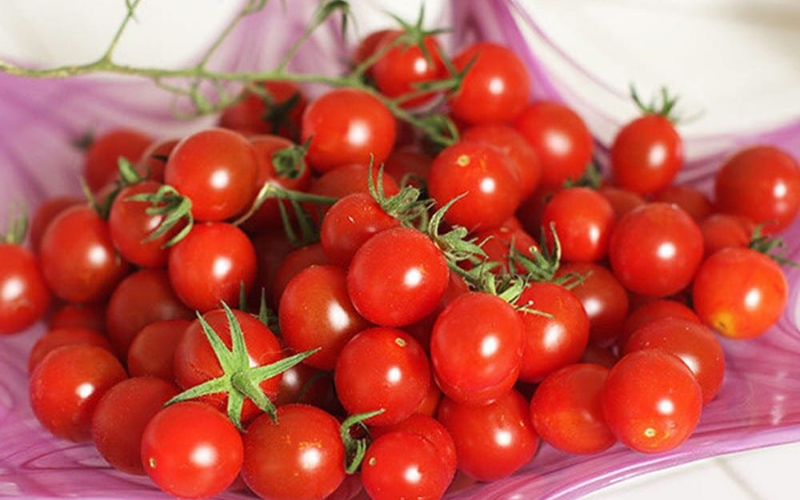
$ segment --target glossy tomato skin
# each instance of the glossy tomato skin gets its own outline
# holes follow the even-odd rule
[[[202,221],[221,221],[237,215],[247,209],[252,202],[256,193],[260,159],[246,138],[240,134],[227,129],[213,128],[195,133],[184,138],[175,148],[170,156],[165,169],[165,182],[192,201],[192,213],[195,219]]]
[[[156,321],[172,319],[193,319],[194,313],[184,305],[172,290],[166,270],[143,269],[129,275],[116,287],[106,307],[106,329],[108,336],[118,355],[123,360],[126,356],[132,340],[141,329]]]
[[[601,400],[603,389],[609,372],[608,368],[599,365],[586,363],[577,363],[562,368],[549,374],[536,389],[530,403],[531,420],[538,435],[546,442],[558,449],[575,454],[589,454],[598,453],[612,446],[617,440],[605,421]]]
[[[419,150],[417,146],[412,145],[395,148],[384,163],[384,176],[388,175],[392,177],[398,185],[411,185],[418,188],[427,182],[432,161],[430,157]]]
[[[512,252],[512,248],[518,253],[533,259],[531,248],[539,248],[538,244],[531,235],[521,228],[514,228],[507,225],[503,225],[492,230],[480,231],[474,234],[475,241],[480,244],[486,256],[486,260],[500,264],[492,272],[506,273],[512,265],[510,259]],[[525,269],[521,264],[516,263],[512,266],[517,273],[525,274]],[[459,264],[469,269],[472,265],[468,260]]]
[[[610,159],[613,177],[617,185],[643,195],[654,193],[670,185],[683,163],[683,147],[681,138],[673,124],[668,118],[658,115],[648,114],[632,121],[622,128],[615,138],[610,151]]]
[[[127,366],[129,373],[132,377],[148,376],[157,377],[170,382],[175,381],[174,368],[174,354],[178,344],[183,336],[184,331],[192,322],[186,319],[172,319],[153,322],[146,326],[137,333],[133,339],[127,352]]]
[[[0,335],[12,334],[24,331],[42,318],[47,310],[51,301],[51,293],[47,285],[33,253],[23,247],[13,244],[0,244]]]
[[[96,192],[119,177],[118,162],[120,157],[126,158],[132,163],[137,161],[141,154],[151,143],[152,139],[140,131],[126,128],[119,128],[106,132],[94,139],[86,151],[83,168],[84,177],[90,189]]]
[[[142,438],[141,459],[147,475],[163,491],[180,498],[207,498],[219,494],[231,485],[240,472],[243,461],[243,446],[240,434],[228,418],[213,408],[203,403],[189,401],[174,404],[163,409],[154,416],[145,428]]]
[[[631,449],[644,453],[657,453],[673,449],[685,441],[695,429],[700,417],[703,398],[700,386],[687,366],[676,356],[660,349],[650,349],[631,353],[621,359],[610,371],[603,390],[602,400],[603,410],[607,424],[619,440]]]
[[[593,152],[593,139],[587,127],[581,118],[569,108],[557,102],[540,101],[528,105],[514,122],[514,126],[528,141],[533,148],[541,164],[542,170],[541,187],[548,189],[558,189],[568,180],[576,180],[580,178],[591,160]]]
[[[617,342],[621,349],[630,337],[635,331],[653,321],[668,317],[677,318],[701,324],[701,320],[691,308],[680,302],[672,300],[662,299],[657,299],[642,305],[631,312],[625,321]]]
[[[490,481],[509,476],[526,464],[532,459],[539,445],[539,438],[531,424],[528,403],[520,393],[512,389],[493,403],[478,407],[460,404],[448,398],[442,400],[437,417],[451,435],[455,444],[459,470],[468,476],[479,481]]]
[[[411,498],[422,500],[438,500],[445,494],[452,477],[433,444],[420,435],[404,431],[392,431],[377,438],[368,448],[361,469],[361,478],[367,493],[374,500],[400,500]]]
[[[800,209],[800,167],[795,159],[784,151],[772,146],[762,145],[748,148],[738,152],[728,159],[717,173],[715,179],[715,200],[719,211],[748,218],[759,224],[763,223],[766,234],[772,234],[785,228],[795,219]]]
[[[291,82],[267,81],[263,83],[263,89],[272,97],[272,104],[268,105],[262,97],[253,93],[246,94],[243,99],[236,104],[225,109],[220,117],[219,126],[232,129],[245,134],[275,134],[291,139],[296,139],[299,134],[301,118],[307,104],[307,100],[297,85]]]
[[[384,326],[401,326],[411,324],[423,318],[435,309],[447,288],[450,274],[444,257],[436,245],[423,233],[411,228],[400,227],[380,232],[364,243],[354,256],[348,269],[347,286],[352,303],[361,316],[372,323]]]
[[[471,124],[482,124],[501,123],[514,120],[520,113],[528,101],[530,93],[530,78],[527,69],[517,54],[505,47],[491,42],[478,42],[465,48],[454,57],[453,64],[457,70],[463,70],[468,64],[472,65],[463,80],[461,88],[448,102],[452,113],[458,119]]]
[[[713,209],[712,203],[708,196],[699,189],[685,185],[671,185],[653,194],[653,201],[676,204],[688,214],[699,224],[712,213]]]
[[[337,394],[343,406],[350,415],[384,409],[383,413],[366,419],[365,423],[372,425],[389,425],[397,423],[411,415],[421,403],[431,382],[429,360],[422,346],[406,332],[393,328],[378,327],[365,330],[353,337],[342,350],[336,362],[334,380]]]
[[[629,190],[607,185],[602,185],[597,191],[606,198],[613,208],[618,219],[635,208],[645,204],[644,198],[638,194]]]
[[[519,205],[521,197],[518,174],[506,159],[494,148],[480,143],[460,142],[448,147],[437,156],[431,166],[428,182],[428,189],[431,197],[435,200],[438,209],[457,197],[464,195],[454,203],[444,215],[446,221],[451,224],[463,226],[470,230],[489,230],[499,226],[515,212]]]
[[[91,437],[91,418],[97,403],[107,390],[127,378],[124,368],[113,354],[104,348],[87,344],[77,344],[60,347],[52,351],[41,360],[33,371],[30,378],[30,396],[31,406],[34,414],[43,427],[57,437],[77,442],[88,441]]]
[[[327,171],[313,182],[308,191],[312,194],[337,198],[342,198],[350,194],[359,192],[369,194],[369,188],[370,170],[368,165],[353,163],[339,166]],[[394,179],[388,175],[383,175],[381,184],[387,197],[397,194],[400,190]],[[309,205],[305,207],[313,217],[317,216],[318,221],[327,212],[328,206],[320,205]],[[378,186],[378,168],[372,168],[372,181]]]
[[[561,266],[557,273],[557,277],[561,277],[569,273],[585,276],[583,283],[575,285],[571,290],[581,301],[590,323],[590,342],[604,348],[611,345],[618,337],[629,310],[630,301],[627,293],[615,276],[606,268],[596,263],[568,263]]]
[[[425,36],[421,42],[425,48],[425,52],[416,44],[412,42],[400,43],[386,50],[389,44],[396,44],[397,38],[403,35],[403,31],[394,31],[387,34],[381,38],[375,49],[386,51],[371,68],[371,75],[381,93],[389,97],[396,98],[417,91],[416,85],[429,81],[441,79],[445,74],[446,70],[441,57],[441,50],[435,36]],[[404,100],[401,105],[406,108],[412,108],[426,103],[433,97],[433,93],[427,93],[410,99]]]
[[[651,203],[632,211],[618,221],[610,242],[609,257],[614,274],[626,289],[644,295],[656,297],[663,297],[677,293],[689,285],[703,257],[703,238],[699,227],[689,215],[677,206],[663,203]]]
[[[712,332],[702,324],[689,320],[673,317],[664,317],[650,322],[636,330],[624,345],[622,349],[623,355],[628,353],[646,349],[662,349],[680,358],[693,373],[701,387],[704,405],[709,402],[715,397],[722,384],[725,368],[725,359],[721,345]]]
[[[322,410],[309,405],[289,404],[278,408],[276,423],[268,415],[263,415],[250,424],[244,436],[244,461],[242,469],[242,477],[250,489],[260,497],[272,500],[321,500],[335,491],[345,478],[345,450],[339,434],[339,423],[334,417]]]
[[[113,353],[113,349],[107,338],[101,332],[83,327],[63,327],[50,330],[35,343],[30,352],[28,358],[28,373],[31,374],[35,368],[48,353],[60,347],[69,345],[84,344],[94,345],[105,349]]]
[[[355,89],[336,89],[323,95],[311,103],[306,109],[303,115],[301,129],[301,144],[312,138],[307,155],[308,162],[317,171],[326,172],[336,167],[352,163],[356,163],[368,166],[372,157],[374,165],[379,165],[388,157],[395,143],[396,125],[393,115],[385,105],[375,97],[363,91]]]
[[[281,261],[275,271],[275,276],[272,285],[272,292],[274,304],[278,305],[286,287],[293,277],[304,269],[314,265],[327,265],[329,262],[320,243],[315,243],[301,247],[289,252]]]
[[[105,309],[103,305],[93,304],[71,304],[67,303],[55,309],[49,318],[48,327],[52,329],[77,326],[86,328],[101,332],[105,332]]]
[[[134,377],[117,384],[107,391],[98,403],[92,418],[92,440],[100,455],[114,468],[130,474],[141,475],[145,474],[141,459],[141,445],[143,432],[150,419],[173,397],[179,393],[178,387],[174,384],[155,377]]]
[[[178,385],[185,390],[223,375],[223,370],[198,320],[194,320],[186,329],[176,347],[174,358],[174,373]],[[239,323],[242,330],[251,367],[267,365],[278,361],[283,358],[281,347],[277,339],[270,329],[253,316],[238,310],[232,310],[233,314]],[[229,350],[232,345],[230,328],[225,310],[217,309],[204,313],[203,318],[217,334]],[[213,393],[201,396],[198,400],[218,409],[220,413],[225,414],[228,398],[227,393]],[[279,375],[262,381],[259,386],[267,397],[274,400],[277,394],[281,376]],[[261,411],[249,398],[245,400],[241,415],[242,422],[249,421],[260,415]]]
[[[788,298],[788,286],[786,278],[779,266],[767,256],[746,248],[727,248],[717,252],[704,261],[695,277],[692,294],[695,311],[704,323],[726,337],[737,339],[753,338],[763,334],[776,323],[785,309]]]
[[[382,230],[400,226],[400,221],[385,212],[375,200],[368,193],[353,193],[342,198],[330,207],[326,213],[320,229],[320,242],[327,257],[332,263],[347,268],[353,256],[363,243]]]
[[[175,147],[179,143],[179,139],[165,139],[152,142],[143,152],[138,161],[134,166],[143,179],[160,183],[164,182],[164,172],[168,159]]]
[[[519,379],[526,382],[538,382],[555,370],[576,362],[580,359],[588,343],[590,327],[589,319],[579,298],[564,286],[546,282],[533,282],[528,284],[518,300],[520,304],[530,304],[530,308],[550,316],[521,311],[517,312],[524,326],[523,351]]]
[[[477,142],[489,145],[496,149],[509,159],[512,166],[517,173],[519,179],[521,196],[523,199],[533,193],[538,186],[542,173],[542,168],[535,152],[524,136],[511,126],[502,124],[472,126],[461,133],[461,140],[468,142]]]
[[[464,404],[483,405],[490,403],[509,391],[518,378],[523,351],[523,323],[512,306],[495,296],[486,293],[474,292],[458,296],[441,312],[434,325],[431,338],[431,359],[438,384],[449,398]]]
[[[609,242],[616,220],[616,215],[611,205],[603,196],[593,189],[582,187],[574,187],[558,191],[546,204],[542,219],[542,226],[546,228],[553,226],[561,244],[562,257],[564,261],[593,262],[603,259],[608,251]],[[550,246],[554,245],[552,231],[546,230],[545,235]]]
[[[256,276],[256,255],[252,244],[245,234],[235,226],[225,223],[205,223],[195,225],[189,234],[172,248],[169,256],[168,267],[169,280],[176,294],[188,307],[202,312],[219,307],[222,300],[230,304],[237,304],[242,283],[246,293],[250,290]]]
[[[119,256],[113,246],[107,225],[94,210],[87,205],[83,205],[70,208],[61,213],[50,225],[45,232],[40,249],[40,264],[46,283],[56,296],[69,302],[78,303],[89,303],[104,300],[122,278],[127,274],[130,265]]]
[[[47,199],[39,206],[30,221],[29,230],[29,235],[30,247],[34,253],[38,253],[44,232],[52,221],[62,212],[68,208],[77,205],[82,204],[84,200],[71,196],[60,196]]]
[[[707,258],[723,248],[731,247],[746,248],[749,244],[752,237],[755,226],[750,220],[743,217],[726,214],[712,214],[700,223],[700,228],[703,233],[705,257]]]
[[[281,297],[278,313],[283,341],[295,352],[302,352],[318,348],[322,349],[302,362],[306,364],[324,370],[332,370],[342,349],[353,336],[368,327],[369,323],[359,315],[353,306],[347,292],[347,275],[344,269],[331,265],[313,265],[299,272],[288,284]]]

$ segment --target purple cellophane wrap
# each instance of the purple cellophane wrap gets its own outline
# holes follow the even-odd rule
[[[722,340],[728,366],[724,383],[716,399],[704,408],[701,423],[691,438],[676,450],[658,455],[640,455],[618,445],[599,455],[587,457],[564,454],[544,444],[532,462],[512,476],[489,484],[471,484],[462,480],[447,499],[572,499],[632,476],[712,456],[800,440],[800,333],[797,326],[800,313],[800,270],[785,267],[791,287],[787,310],[776,326],[759,339],[743,342]],[[6,217],[9,200],[20,200],[32,208],[48,196],[79,193],[77,179],[81,166],[80,152],[70,144],[88,131],[123,125],[148,130],[153,136],[178,136],[213,123],[209,120],[175,121],[172,97],[142,80],[103,77],[62,80],[29,80],[0,75],[0,221]],[[49,498],[66,497],[120,499],[168,498],[145,478],[126,475],[109,468],[90,444],[76,444],[52,438],[33,418],[27,395],[26,353],[45,330],[38,326],[18,336],[0,339],[0,497]],[[578,107],[586,118],[607,132],[622,125],[592,110],[591,103],[580,102],[582,89],[561,86],[536,56],[537,46],[528,44],[519,25],[538,38],[540,46],[558,52],[558,48],[516,2],[497,0],[453,0],[445,13],[454,31],[447,42],[454,45],[483,38],[506,44],[523,56],[533,78],[533,98],[564,100]],[[246,19],[217,55],[218,66],[238,70],[275,67],[282,51],[300,33],[316,2],[294,0],[285,8],[273,0],[263,11]],[[800,158],[800,119],[771,129],[716,136],[686,138],[687,150],[706,151],[702,157],[691,157],[679,179],[707,190],[723,157],[739,147],[757,143],[775,144]],[[301,51],[292,68],[297,71],[340,72],[346,59],[348,45],[339,38],[337,23],[328,23]],[[795,224],[784,234],[789,258],[800,259],[800,224]],[[601,79],[586,73],[586,81],[603,89],[622,106],[627,104],[627,95],[605,87]],[[333,496],[344,500],[359,494],[358,480],[351,478]],[[234,488],[219,498],[251,498],[244,490]],[[597,142],[598,156],[603,159],[608,145]],[[560,54],[564,61],[582,71],[565,53]]]

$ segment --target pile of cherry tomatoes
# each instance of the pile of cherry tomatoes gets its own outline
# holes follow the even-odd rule
[[[541,442],[575,454],[599,453],[619,441],[637,452],[656,453],[676,448],[692,434],[704,405],[713,400],[724,379],[725,358],[717,336],[744,339],[763,335],[782,315],[789,291],[773,236],[794,221],[800,207],[800,169],[791,155],[765,144],[732,153],[718,169],[713,196],[673,181],[684,162],[681,138],[670,116],[675,103],[668,95],[640,107],[643,114],[620,129],[611,147],[607,180],[592,174],[594,140],[580,116],[561,102],[530,102],[531,81],[521,58],[503,46],[481,41],[446,58],[433,35],[385,29],[364,39],[354,54],[354,65],[369,60],[368,88],[334,88],[311,101],[292,82],[268,81],[222,113],[218,126],[179,139],[159,140],[126,128],[103,131],[86,149],[83,177],[90,202],[70,197],[53,198],[39,206],[30,224],[29,249],[22,247],[25,223],[14,221],[0,250],[0,334],[17,334],[45,317],[49,328],[29,353],[30,399],[34,415],[53,436],[78,442],[91,440],[108,464],[130,474],[147,474],[160,489],[182,498],[211,497],[228,488],[239,476],[256,495],[271,500],[321,500],[339,488],[348,474],[358,474],[367,494],[375,500],[441,498],[459,471],[476,481],[491,481],[514,473],[533,459]],[[397,110],[440,128],[426,137],[396,119]],[[454,78],[459,84],[445,92],[430,83]]]

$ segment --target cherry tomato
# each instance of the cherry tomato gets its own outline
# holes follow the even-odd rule
[[[778,320],[785,309],[788,298],[788,286],[786,278],[779,266],[768,256],[746,248],[728,248],[720,250],[705,260],[698,271],[694,281],[692,296],[695,310],[704,323],[723,335],[735,339],[753,338],[763,334]]]
[[[508,226],[504,225],[494,229],[475,233],[474,238],[480,245],[486,256],[485,261],[500,263],[499,267],[493,269],[492,272],[505,273],[511,268],[511,262],[512,248],[518,253],[533,259],[531,248],[540,248],[535,240],[522,228],[514,229]],[[517,262],[512,268],[517,272],[524,274],[524,267]],[[463,265],[467,270],[473,266],[469,261],[463,261]]]
[[[281,381],[275,403],[278,407],[290,404],[302,404],[311,405],[325,410],[335,415],[342,415],[344,411],[335,394],[333,375],[332,371],[324,371],[301,363],[291,367],[282,373]]]
[[[237,103],[225,109],[220,117],[219,126],[232,129],[247,134],[276,134],[293,140],[298,137],[302,115],[307,105],[307,101],[300,88],[291,82],[267,81],[263,83],[263,88],[270,97],[271,102],[256,93],[248,93]]]
[[[795,159],[787,153],[773,146],[763,145],[742,150],[730,157],[717,172],[715,179],[715,197],[718,210],[725,213],[746,217],[758,224],[765,224],[764,231],[769,234],[779,231],[787,227],[796,217],[800,208],[800,167]]]
[[[526,464],[532,459],[539,445],[539,438],[530,422],[529,405],[520,393],[512,389],[494,402],[487,405],[477,407],[458,403],[448,398],[442,400],[437,418],[445,427],[452,437],[455,444],[459,470],[468,476],[479,481],[490,481],[509,476]]]
[[[266,415],[262,415],[251,424],[244,435],[244,461],[241,474],[248,487],[261,498],[272,500],[322,500],[335,491],[345,478],[345,451],[340,435],[338,422],[334,417],[322,410],[309,405],[289,404],[278,408],[276,422]]]
[[[40,252],[40,265],[47,284],[56,296],[67,301],[77,303],[88,303],[104,300],[127,273],[129,266],[116,252],[112,243],[107,224],[90,206],[82,205],[70,208],[61,213],[48,227],[43,236]]]
[[[575,454],[591,454],[598,453],[610,447],[616,442],[616,438],[607,425],[604,418],[601,395],[610,370],[597,364],[579,363],[563,367],[549,374],[537,387],[530,404],[531,420],[537,434],[546,442],[558,449]]]
[[[223,375],[223,370],[198,320],[194,320],[186,329],[175,350],[174,361],[174,373],[179,386],[185,390]],[[253,316],[238,310],[232,310],[241,327],[251,367],[268,365],[282,359],[281,347],[277,339],[270,329]],[[225,311],[221,309],[205,312],[203,318],[217,334],[229,350],[232,346],[230,327]],[[226,411],[228,399],[227,393],[221,392],[203,395],[198,399],[218,409],[222,414]],[[259,386],[266,396],[273,400],[277,394],[281,376],[279,375],[262,381]],[[248,422],[260,414],[261,410],[248,398],[244,403],[241,415],[242,422]]]
[[[306,364],[323,370],[333,370],[341,350],[354,335],[368,327],[369,323],[357,313],[347,293],[347,275],[344,269],[330,265],[313,265],[301,271],[289,282],[282,295],[278,311],[282,337],[287,346],[296,352],[304,352],[312,349],[321,348],[318,352],[302,361]]]
[[[228,418],[208,405],[192,401],[175,403],[159,411],[146,426],[142,436],[141,459],[147,474],[158,487],[171,495],[183,498],[206,498],[215,496],[230,486],[239,474],[243,463],[243,446],[240,434]]]
[[[433,311],[446,290],[450,275],[445,258],[436,246],[424,233],[411,228],[400,227],[380,232],[364,243],[354,256],[348,271],[347,286],[352,303],[361,316],[373,323],[384,326],[402,326],[416,322]]]
[[[452,114],[458,119],[471,124],[487,124],[513,121],[522,111],[529,99],[531,82],[527,69],[518,55],[508,48],[489,42],[479,42],[466,47],[454,57],[453,64],[457,71],[461,71],[471,64],[464,78],[460,90],[448,100]]]
[[[368,418],[364,422],[371,425],[386,425],[398,423],[412,414],[418,407],[427,393],[430,382],[430,368],[426,353],[416,340],[404,331],[392,328],[377,327],[365,330],[353,337],[342,350],[336,362],[334,380],[337,394],[343,406],[350,415],[383,409],[384,413]]]
[[[60,347],[50,352],[41,360],[33,371],[30,378],[30,402],[34,414],[43,427],[57,437],[77,442],[91,440],[91,418],[97,403],[106,391],[116,384],[127,378],[124,368],[113,354],[104,348],[88,344],[74,344]]]
[[[43,317],[51,302],[51,294],[33,253],[17,244],[0,244],[0,335],[22,332],[37,322]]]
[[[408,41],[398,43],[397,39],[405,34],[401,31],[394,31],[388,33],[380,39],[375,50],[385,51],[378,61],[371,67],[371,74],[377,87],[381,93],[389,97],[396,98],[413,93],[416,97],[403,100],[401,106],[411,108],[427,103],[433,97],[433,93],[425,93],[421,95],[416,95],[417,90],[416,85],[426,82],[442,79],[445,75],[446,71],[441,57],[439,45],[434,36],[424,36],[421,42],[425,48],[425,52],[415,43]],[[390,44],[396,44],[392,47],[386,50]]]
[[[518,300],[519,303],[549,316],[530,312],[518,311],[524,327],[523,344],[523,352],[519,377],[523,382],[538,382],[550,373],[564,366],[577,362],[581,357],[588,343],[590,327],[589,319],[579,298],[565,287],[548,282],[533,282],[528,284]]]
[[[613,186],[603,185],[597,191],[604,196],[611,205],[617,217],[620,218],[635,208],[645,204],[645,200],[638,194],[626,189],[618,188]]]
[[[374,54],[383,37],[391,33],[395,33],[397,30],[387,29],[382,29],[371,33],[362,39],[361,39],[353,52],[352,59],[354,65],[359,65],[365,61]]]
[[[662,349],[680,358],[693,373],[701,387],[704,404],[710,402],[716,395],[722,383],[725,369],[725,360],[722,347],[712,332],[703,325],[697,322],[676,317],[664,317],[650,322],[636,330],[624,345],[622,351],[623,355],[640,350],[649,349]]]
[[[54,310],[49,319],[48,327],[52,330],[59,328],[70,327],[84,327],[99,332],[105,332],[105,309],[103,305],[91,304],[64,304]]]
[[[215,128],[200,131],[185,138],[176,146],[169,158],[164,173],[166,183],[172,186],[181,194],[192,200],[192,214],[195,219],[202,221],[221,221],[234,216],[246,210],[252,202],[256,193],[260,159],[247,139],[240,134],[227,129]]]
[[[297,249],[288,253],[281,261],[276,270],[272,288],[273,300],[276,305],[278,304],[286,287],[293,277],[304,269],[313,265],[327,265],[329,262],[320,243],[315,243]]]
[[[106,329],[108,336],[118,355],[122,360],[126,357],[132,340],[141,329],[156,321],[174,319],[190,319],[194,317],[193,312],[185,306],[175,294],[172,289],[166,272],[162,270],[152,270],[144,269],[129,275],[117,286],[110,298],[106,310]]]
[[[82,327],[64,327],[50,330],[35,343],[32,348],[28,357],[28,374],[32,373],[35,368],[48,353],[60,347],[69,345],[84,344],[93,345],[104,348],[110,352],[114,352],[107,338],[97,331]]]
[[[704,255],[706,258],[724,248],[730,247],[747,248],[752,237],[755,224],[743,217],[725,214],[712,214],[700,223],[700,228],[703,235],[704,245]]]
[[[683,163],[683,147],[681,138],[672,122],[664,116],[649,114],[632,121],[621,129],[615,138],[610,151],[610,160],[613,178],[617,185],[643,195],[653,193],[663,189],[670,185]]]
[[[616,220],[616,215],[610,203],[603,196],[593,189],[582,187],[575,187],[558,191],[546,204],[542,218],[542,226],[548,228],[553,224],[561,246],[563,261],[591,262],[601,260],[607,253],[610,239]],[[545,235],[550,246],[554,246],[552,231],[546,230]]]
[[[434,160],[429,174],[428,189],[438,208],[463,195],[447,211],[444,216],[447,223],[463,226],[470,230],[488,230],[499,226],[515,212],[519,205],[521,198],[519,178],[514,169],[502,154],[492,147],[479,143],[460,142],[443,150]]]
[[[695,312],[690,308],[682,303],[673,300],[661,299],[657,299],[640,306],[633,311],[625,320],[622,330],[617,340],[617,344],[621,347],[625,345],[627,341],[635,331],[653,321],[669,317],[678,318],[700,324],[701,321]]]
[[[184,332],[191,322],[185,319],[160,320],[151,323],[138,332],[133,339],[127,352],[127,367],[131,376],[148,376],[157,377],[170,382],[175,381],[174,368],[174,354],[178,344],[183,336]]]
[[[355,89],[336,89],[323,95],[311,103],[303,114],[301,130],[301,143],[311,140],[307,156],[308,163],[319,172],[326,172],[336,167],[351,163],[358,163],[366,166],[372,161],[374,165],[379,165],[387,158],[395,143],[396,129],[395,119],[389,109],[377,98],[363,91]]]
[[[581,177],[591,160],[593,152],[593,139],[583,120],[571,109],[559,103],[543,101],[528,105],[514,123],[514,127],[528,140],[540,162],[542,169],[541,187],[552,189],[560,188],[567,180],[576,180]]]
[[[410,185],[419,188],[426,185],[429,174],[432,159],[421,151],[414,145],[395,148],[384,163],[384,175],[388,175],[392,177],[399,186]]]
[[[702,234],[698,226],[688,214],[676,206],[663,203],[651,203],[632,211],[620,219],[612,236],[609,249],[609,257],[614,274],[626,289],[640,294],[657,297],[664,297],[678,292],[689,285],[703,257],[703,241]]]
[[[667,203],[671,203],[677,205],[693,218],[696,222],[700,223],[712,213],[712,204],[707,195],[698,189],[685,185],[671,185],[653,194],[653,201]]]
[[[411,497],[420,500],[438,500],[445,494],[452,477],[434,445],[422,436],[407,431],[392,431],[377,438],[368,448],[361,469],[361,478],[367,494],[374,500],[403,500]]]
[[[519,178],[521,197],[525,198],[533,193],[538,186],[542,173],[542,168],[534,150],[522,134],[512,127],[500,124],[482,125],[470,127],[461,134],[461,139],[466,142],[477,142],[489,145],[496,149],[509,159],[509,162],[516,172]]]
[[[313,194],[335,198],[342,198],[350,194],[359,192],[364,193],[369,193],[369,186],[370,170],[368,166],[357,164],[347,164],[335,168],[326,172],[312,183],[309,192]],[[387,197],[397,194],[400,189],[392,177],[388,175],[383,175],[382,180],[383,191]],[[315,205],[306,207],[310,214],[320,220],[328,210],[328,206]],[[377,181],[379,169],[373,167],[372,174],[373,182],[378,185]]]
[[[175,384],[153,377],[136,377],[121,382],[107,391],[99,401],[92,417],[92,440],[100,455],[113,467],[129,474],[144,475],[145,473],[141,458],[142,435],[146,426],[151,419],[164,405],[169,400],[180,392]]]
[[[607,424],[616,437],[629,448],[644,453],[657,453],[673,449],[685,441],[695,429],[700,417],[703,399],[701,388],[692,372],[677,356],[660,349],[649,349],[631,353],[623,357],[610,371],[603,390],[602,399],[603,411]]]
[[[434,325],[431,340],[431,359],[437,383],[449,398],[460,403],[474,405],[485,405],[495,400],[511,389],[518,377],[523,350],[523,323],[512,306],[495,296],[486,293],[474,292],[458,296],[441,312]]]
[[[30,222],[29,235],[30,247],[35,253],[39,252],[40,245],[44,232],[52,221],[62,212],[68,208],[85,202],[79,198],[70,196],[60,196],[45,200],[37,209],[33,217]]]
[[[164,178],[164,172],[168,159],[172,152],[179,142],[179,139],[163,139],[165,140],[155,141],[143,151],[141,156],[138,161],[134,166],[144,180],[145,179],[163,184]]]
[[[353,193],[342,198],[330,207],[326,213],[320,229],[320,238],[322,247],[329,261],[337,265],[347,267],[358,249],[375,234],[383,230],[400,226],[400,221],[385,212],[375,200],[368,193]]]
[[[189,307],[203,312],[220,306],[221,301],[237,305],[242,284],[246,294],[251,288],[256,276],[256,255],[252,244],[245,234],[235,226],[225,223],[205,223],[194,226],[190,233],[173,247],[169,255],[168,266],[169,280],[177,296]]]
[[[570,273],[585,277],[583,282],[574,286],[570,289],[581,301],[590,323],[590,342],[604,347],[613,344],[620,332],[629,310],[629,300],[628,295],[623,287],[611,272],[603,266],[592,263],[568,263],[561,266],[557,273],[556,277],[562,277]]]
[[[139,131],[125,128],[121,128],[108,131],[93,140],[86,151],[83,168],[83,176],[92,192],[96,192],[118,178],[118,164],[119,158],[125,158],[132,162],[136,161],[152,141],[150,137]]]

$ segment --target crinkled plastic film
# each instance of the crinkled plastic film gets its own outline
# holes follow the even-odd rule
[[[486,485],[460,481],[446,497],[459,500],[576,498],[629,477],[712,456],[800,440],[800,269],[785,267],[791,287],[788,307],[777,325],[759,339],[743,342],[722,340],[728,366],[724,383],[716,399],[704,408],[701,423],[690,439],[676,450],[658,455],[637,454],[618,445],[602,454],[587,457],[564,454],[544,444],[532,462],[512,476]],[[148,130],[155,136],[178,136],[211,123],[210,119],[183,123],[174,119],[172,97],[142,79],[87,77],[65,80],[29,80],[0,75],[0,217],[6,217],[10,200],[20,200],[33,208],[47,196],[79,192],[80,153],[71,143],[86,132],[123,124]],[[44,330],[40,325],[23,334],[0,339],[0,497],[43,499],[66,497],[140,500],[168,498],[145,478],[126,475],[109,468],[90,444],[76,444],[53,438],[37,423],[30,410],[26,368],[27,351]],[[448,43],[457,44],[482,38],[506,44],[522,55],[532,74],[534,98],[561,99],[575,105],[580,99],[581,89],[561,86],[537,56],[537,50],[560,50],[514,0],[453,0],[445,11],[445,23],[455,28]],[[301,31],[316,3],[292,0],[286,10],[275,0],[261,12],[246,19],[215,59],[221,67],[240,70],[274,66],[291,37]],[[690,158],[680,179],[706,189],[724,156],[736,148],[755,143],[774,143],[800,158],[800,119],[772,129],[725,135],[686,138],[687,149],[707,152],[702,157]],[[347,52],[336,22],[323,26],[292,64],[296,71],[342,71]],[[800,224],[794,224],[784,235],[790,259],[800,260]],[[359,494],[358,480],[351,478],[333,496],[344,500]],[[597,112],[590,121],[610,131],[621,125]],[[219,498],[251,498],[245,491],[234,488]],[[627,96],[606,89],[610,97],[627,106]],[[603,86],[601,79],[586,73],[587,85]],[[592,103],[580,102],[580,112],[592,114]],[[603,159],[606,146],[598,141],[599,158]],[[560,54],[567,64],[574,64],[567,54]]]

